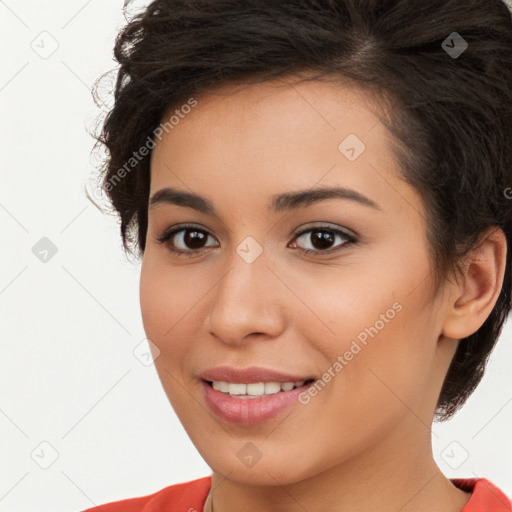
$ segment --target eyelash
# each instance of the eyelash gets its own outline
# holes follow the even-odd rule
[[[358,240],[352,235],[342,230],[328,226],[316,226],[307,228],[297,233],[294,233],[294,241],[302,235],[311,231],[327,231],[339,235],[346,240],[344,244],[324,251],[312,249],[297,249],[301,254],[306,255],[312,253],[322,254],[323,255],[344,250],[349,246],[356,244]],[[166,231],[161,235],[156,238],[156,242],[163,244],[167,242],[176,234],[182,231],[193,230],[212,236],[209,232],[194,225],[181,225]],[[171,252],[176,254],[179,256],[186,256],[190,257],[195,255],[200,252],[204,251],[207,248],[187,250],[178,249],[167,243],[167,249]]]

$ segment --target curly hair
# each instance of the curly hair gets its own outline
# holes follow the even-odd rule
[[[194,95],[207,94],[213,87],[237,82],[250,83],[265,82],[285,76],[305,76],[309,80],[329,79],[356,85],[391,105],[384,123],[392,136],[394,153],[404,180],[420,192],[426,208],[428,249],[437,286],[451,272],[459,271],[463,257],[479,245],[490,227],[502,229],[511,248],[512,224],[512,144],[509,135],[512,124],[512,19],[507,5],[499,0],[156,0],[129,19],[116,38],[114,53],[118,65],[114,94],[114,104],[104,119],[95,144],[108,150],[100,168],[101,192],[106,195],[112,212],[119,216],[121,236],[125,252],[142,256],[145,250],[150,177],[150,157],[155,138],[172,128],[173,122],[162,118],[173,107],[177,119],[195,104]],[[496,305],[478,331],[460,341],[440,391],[434,419],[443,422],[461,408],[482,379],[491,352],[498,339],[511,308],[511,255],[507,250],[505,277]],[[95,96],[105,74],[96,81]]]

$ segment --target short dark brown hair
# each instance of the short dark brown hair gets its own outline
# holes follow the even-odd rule
[[[427,213],[427,234],[435,284],[439,285],[449,272],[459,269],[464,256],[477,246],[490,228],[502,228],[510,248],[512,231],[512,140],[512,15],[502,0],[156,0],[129,20],[116,39],[114,54],[118,64],[114,104],[104,120],[96,142],[108,151],[100,170],[101,187],[114,213],[119,216],[124,250],[142,255],[145,250],[150,176],[150,156],[134,160],[134,153],[152,141],[165,112],[219,85],[241,82],[248,84],[307,73],[310,80],[331,79],[352,83],[389,102],[389,121],[384,121],[395,142],[394,149],[404,179],[421,193]],[[443,384],[435,413],[437,422],[450,418],[466,401],[481,380],[489,357],[511,308],[511,256],[508,250],[503,286],[494,309],[477,332],[461,340]]]

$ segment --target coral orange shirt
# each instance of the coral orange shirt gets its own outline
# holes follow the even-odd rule
[[[202,478],[169,486],[153,494],[141,497],[113,502],[88,509],[82,512],[169,512],[173,511],[194,512],[202,512],[205,501],[211,486],[211,475]],[[460,512],[512,512],[512,503],[503,492],[485,478],[472,478],[470,479],[451,479],[452,484],[466,492],[472,492],[470,499]]]

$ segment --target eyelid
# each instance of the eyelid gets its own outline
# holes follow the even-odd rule
[[[162,242],[180,231],[188,229],[193,230],[201,231],[206,233],[210,236],[213,236],[208,229],[195,224],[183,223],[185,224],[180,224],[174,225],[169,228],[164,230],[162,234],[155,237],[157,241]]]
[[[300,236],[306,232],[315,229],[322,229],[342,232],[346,236],[350,238],[357,239],[360,237],[357,233],[350,229],[340,225],[336,225],[319,221],[312,225],[307,225],[297,229],[292,232],[290,236],[296,237]]]
[[[343,231],[349,237],[357,238],[360,236],[352,230],[343,226],[329,224],[324,222],[318,221],[318,223],[316,224],[304,226],[292,231],[289,236],[297,237],[312,229],[329,229]],[[169,236],[171,233],[174,234],[184,229],[196,229],[199,231],[203,231],[212,236],[210,230],[199,225],[193,224],[185,223],[183,224],[178,224],[166,230],[160,235],[156,237],[158,241]]]

